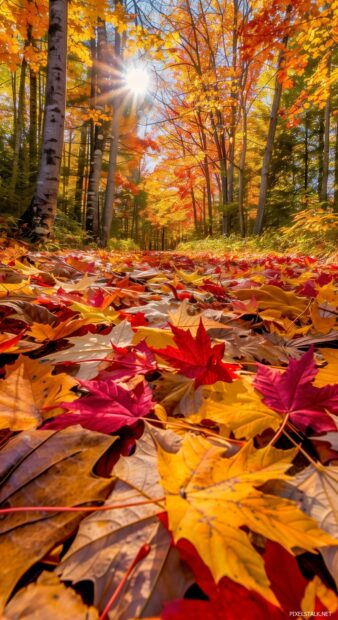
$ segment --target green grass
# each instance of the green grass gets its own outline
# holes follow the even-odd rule
[[[272,253],[304,254],[319,257],[326,257],[334,255],[337,249],[336,231],[332,231],[324,233],[315,232],[302,234],[298,231],[292,234],[279,231],[266,231],[260,236],[252,236],[244,238],[236,235],[231,235],[227,237],[210,237],[200,240],[193,240],[179,244],[176,249],[183,252],[205,252],[217,255],[226,253],[241,254],[260,254],[274,252]]]

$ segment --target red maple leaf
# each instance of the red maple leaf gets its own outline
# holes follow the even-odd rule
[[[72,425],[78,424],[87,429],[109,434],[118,430],[124,426],[132,426],[139,418],[148,414],[154,405],[150,388],[143,382],[139,383],[133,390],[129,390],[110,380],[96,380],[92,381],[82,381],[81,385],[91,393],[70,403],[62,403],[62,407],[73,412],[59,415],[53,420],[44,425],[43,429],[62,429]]]
[[[167,346],[166,348],[155,350],[155,352],[170,363],[170,365],[179,370],[183,375],[195,379],[195,387],[202,385],[208,385],[220,381],[230,382],[236,378],[235,370],[239,369],[238,365],[225,363],[222,361],[225,345],[223,343],[212,346],[210,338],[207,333],[201,320],[200,321],[195,339],[189,330],[187,331],[171,325],[171,327],[177,347]]]
[[[132,348],[123,348],[113,345],[114,355],[112,362],[106,370],[100,373],[99,378],[102,379],[125,380],[137,376],[146,375],[147,373],[151,373],[157,370],[157,366],[155,358],[152,352],[144,340]]]
[[[319,388],[312,385],[313,380],[317,373],[312,348],[298,360],[290,360],[288,367],[284,372],[258,364],[258,368],[254,383],[255,388],[264,396],[263,401],[267,406],[282,414],[288,414],[291,421],[298,429],[304,432],[309,428],[316,432],[337,431],[337,425],[327,412],[338,414],[338,385],[329,385]]]
[[[308,582],[301,572],[296,559],[279,544],[268,540],[263,556],[267,575],[271,583],[271,587],[280,605],[280,608],[268,602],[256,592],[250,590],[226,577],[222,578],[219,583],[215,583],[210,571],[196,552],[193,546],[186,539],[182,539],[175,545],[179,552],[181,557],[191,568],[197,583],[203,593],[209,600],[202,600],[200,595],[197,600],[178,599],[170,602],[165,606],[161,616],[161,620],[185,620],[190,617],[196,620],[236,620],[240,619],[261,620],[268,618],[272,620],[285,620],[290,617],[290,612],[301,610],[301,604]],[[321,611],[326,609],[316,597],[315,607],[316,611]],[[331,614],[332,618],[337,618],[336,614]],[[165,524],[165,519],[160,518]]]
[[[165,607],[161,615],[161,620],[186,620],[190,618],[197,620],[237,620],[241,619],[260,620],[267,618],[274,620],[283,620],[290,616],[264,599],[257,593],[250,590],[224,576],[219,583],[215,583],[210,571],[198,555],[192,545],[186,539],[181,539],[176,546],[182,558],[191,568],[197,583],[203,593],[210,600],[188,600],[180,599],[169,602]]]

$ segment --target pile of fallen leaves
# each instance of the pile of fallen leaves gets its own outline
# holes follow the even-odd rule
[[[29,253],[26,247],[14,244],[1,250],[0,281],[1,360],[0,399],[1,476],[0,519],[0,596],[3,619],[29,618],[127,620],[134,618],[244,620],[282,619],[298,613],[336,616],[337,605],[335,578],[338,574],[337,517],[337,434],[338,388],[334,386],[338,357],[335,347],[337,310],[334,266],[306,257],[272,255],[247,259],[232,256],[218,257],[162,253],[119,254],[103,252]]]

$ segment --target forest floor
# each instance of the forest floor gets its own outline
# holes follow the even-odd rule
[[[30,252],[27,247],[13,242],[0,248],[0,429],[1,442],[0,553],[2,568],[0,602],[4,620],[19,618],[45,618],[81,620],[145,618],[215,620],[283,619],[297,612],[337,616],[336,583],[338,560],[337,536],[338,454],[337,317],[337,266],[330,260],[290,254],[264,254],[247,256],[148,252],[128,253],[74,250]]]

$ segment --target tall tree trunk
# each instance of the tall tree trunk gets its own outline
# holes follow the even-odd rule
[[[206,183],[206,188],[207,210],[207,214],[206,233],[211,237],[213,233],[213,223],[212,202],[211,183],[210,178],[210,174],[208,162],[208,157],[209,156],[205,155],[204,160],[204,167]]]
[[[12,96],[13,108],[13,125],[12,130],[13,140],[13,144],[15,144],[16,137],[17,119],[17,72],[12,72],[11,75]]]
[[[103,212],[100,240],[102,247],[106,247],[109,239],[113,217],[113,209],[115,194],[115,178],[117,161],[120,127],[120,123],[123,110],[123,103],[124,95],[118,94],[118,91],[121,87],[121,81],[119,75],[121,70],[120,63],[121,55],[122,51],[121,47],[121,36],[116,28],[115,33],[114,60],[115,78],[115,94],[112,107],[112,119],[110,139],[109,160],[109,165]],[[120,0],[115,0],[115,5],[120,4]]]
[[[279,55],[277,66],[277,73],[275,82],[274,93],[270,116],[267,140],[263,158],[259,198],[255,222],[253,230],[253,234],[258,235],[262,232],[266,203],[267,199],[268,181],[269,170],[272,157],[274,139],[277,125],[278,115],[282,91],[282,84],[279,78],[279,74],[284,58],[284,48]]]
[[[28,135],[29,155],[29,183],[35,185],[38,165],[37,157],[38,149],[37,151],[38,137],[38,123],[37,110],[38,106],[37,101],[38,92],[37,75],[30,64],[29,69],[29,131]],[[34,40],[32,34],[32,26],[29,24],[27,31],[28,44],[34,46]]]
[[[338,213],[338,118],[337,116],[336,125],[336,131],[335,152],[335,162],[334,181],[335,185],[334,194],[334,211]]]
[[[43,102],[45,99],[45,82],[44,75],[41,70],[39,70],[38,77],[38,153],[41,153],[42,143],[42,136],[44,117],[44,109]]]
[[[306,111],[305,116],[305,130],[304,153],[304,184],[305,202],[307,207],[308,199],[309,177],[309,115]]]
[[[14,146],[14,152],[10,187],[12,200],[14,199],[16,186],[19,172],[20,152],[22,146],[22,142],[24,129],[25,105],[25,87],[27,63],[26,59],[24,57],[21,64],[19,91],[19,96],[17,110],[16,128]]]
[[[278,118],[278,113],[282,91],[282,83],[279,78],[279,74],[282,67],[288,42],[288,35],[286,34],[283,39],[282,46],[278,57],[276,78],[275,81],[274,94],[271,111],[266,146],[263,158],[259,198],[255,221],[253,230],[253,234],[259,235],[262,231],[266,204],[267,199],[268,181],[269,170],[272,157],[274,140]],[[285,22],[287,21],[288,17],[292,10],[292,4],[287,5],[285,17]]]
[[[99,192],[102,169],[103,154],[106,140],[107,130],[107,123],[102,120],[97,124],[93,125],[92,131],[91,154],[91,159],[88,184],[86,219],[86,230],[96,239],[99,234]],[[103,113],[105,109],[105,95],[111,88],[110,80],[104,67],[109,65],[110,61],[107,50],[107,35],[105,22],[99,18],[97,28],[97,49],[94,41],[91,42],[92,58],[91,97],[92,101],[95,100],[95,109]]]
[[[238,187],[238,210],[240,230],[241,236],[244,237],[246,232],[245,227],[244,205],[245,187],[245,171],[247,148],[247,113],[244,103],[242,112],[243,118],[243,125],[242,132],[243,130],[242,141],[242,147],[239,170]]]
[[[81,222],[82,211],[83,197],[84,175],[85,168],[86,162],[86,146],[88,129],[88,125],[84,123],[81,128],[80,135],[80,141],[78,157],[77,173],[75,193],[74,206],[74,216],[77,221]]]
[[[236,77],[237,71],[238,34],[238,0],[233,0],[233,7],[234,13],[232,31],[233,31],[232,52],[232,66],[234,73],[231,84],[231,99],[232,103],[231,112],[231,125],[230,129],[229,152],[228,183],[228,203],[233,203],[234,199],[234,168],[236,132],[237,103],[238,97],[238,78]]]
[[[192,205],[193,211],[194,223],[195,233],[197,234],[199,230],[198,220],[197,215],[196,200],[195,196],[194,189],[192,186],[190,191],[191,193]]]
[[[323,146],[322,169],[322,174],[320,190],[320,201],[327,204],[328,196],[328,189],[329,167],[330,136],[330,123],[331,101],[330,91],[329,93],[324,110],[324,142]],[[328,75],[330,72],[330,59],[327,65]]]
[[[63,141],[65,110],[66,82],[67,36],[67,18],[68,0],[50,0],[49,9],[48,56],[46,94],[43,132],[42,151],[39,166],[36,190],[29,207],[19,221],[20,232],[34,241],[41,241],[49,237],[56,215],[58,190]]]
[[[323,165],[324,143],[324,134],[325,122],[324,124],[325,109],[319,110],[319,114],[318,140],[318,182],[317,188],[319,201],[320,199],[320,194],[322,185],[323,169]]]
[[[38,150],[37,146],[38,134],[37,111],[37,75],[30,66],[30,89],[29,112],[29,157],[30,179],[31,184],[36,181],[37,169],[37,158]]]

